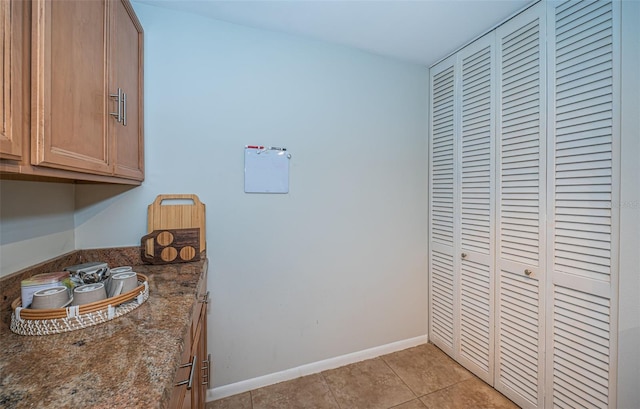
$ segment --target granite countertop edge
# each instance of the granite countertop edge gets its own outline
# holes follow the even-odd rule
[[[167,408],[173,388],[175,373],[180,361],[197,299],[197,284],[207,270],[206,254],[202,254],[201,261],[186,263],[158,265],[142,265],[139,256],[139,246],[107,249],[78,250],[23,270],[0,279],[0,407],[9,409],[28,408],[120,408]],[[11,302],[19,296],[21,280],[42,272],[59,271],[66,266],[91,261],[105,261],[111,268],[130,264],[135,271],[146,275],[149,280],[149,300],[126,315],[101,324],[75,331],[45,336],[23,336],[12,333],[9,327],[11,318]]]

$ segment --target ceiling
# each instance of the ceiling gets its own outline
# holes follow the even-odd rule
[[[139,2],[192,13],[241,25],[293,34],[358,48],[382,55],[429,66],[526,6],[533,0],[278,0],[133,0]]]

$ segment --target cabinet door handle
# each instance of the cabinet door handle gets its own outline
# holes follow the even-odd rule
[[[193,378],[197,360],[197,356],[194,355],[191,362],[180,366],[180,368],[182,368],[191,367],[190,372],[189,378],[187,380],[181,381],[175,384],[174,386],[179,387],[177,386],[187,385],[187,390],[190,390],[192,388]]]
[[[110,112],[109,114],[114,117],[115,117],[118,123],[122,123],[122,98],[123,94],[121,88],[118,88],[117,93],[118,94],[109,94],[110,98],[115,98],[117,103],[117,112]]]
[[[123,93],[122,96],[123,114],[123,126],[127,126],[127,104],[126,93]]]
[[[211,366],[211,354],[208,354],[207,360],[202,361],[203,366],[202,369],[203,370],[206,381],[202,380],[202,385],[207,385],[208,388],[210,386]]]
[[[532,270],[526,269],[524,271],[525,275],[529,276],[533,273]]]
[[[462,253],[461,256],[462,259],[466,259],[467,255],[466,253]]]

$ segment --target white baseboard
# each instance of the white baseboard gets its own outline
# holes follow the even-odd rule
[[[427,334],[417,337],[399,341],[376,347],[308,364],[278,372],[222,386],[207,390],[207,402],[223,398],[281,382],[295,379],[299,377],[313,374],[384,355],[426,343],[429,340]]]

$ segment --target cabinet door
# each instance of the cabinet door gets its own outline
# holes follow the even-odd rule
[[[475,374],[487,382],[493,384],[493,309],[494,219],[494,137],[495,132],[494,85],[494,33],[489,33],[463,49],[458,54],[460,86],[460,119],[458,160],[454,161],[459,168],[460,240],[460,261],[459,282],[459,333],[458,360]]]
[[[614,203],[618,199],[619,151],[618,107],[619,95],[619,2],[603,1],[568,1],[562,3],[550,2],[548,19],[550,26],[550,103],[549,120],[551,168],[548,212],[552,228],[549,235],[551,258],[548,262],[551,282],[548,288],[549,305],[547,327],[550,334],[547,349],[547,361],[550,377],[547,381],[547,407],[616,408],[615,363],[615,308],[616,300],[618,209]]]
[[[121,107],[122,121],[118,122],[113,116],[108,119],[112,139],[113,169],[115,176],[119,176],[139,180],[143,180],[143,106],[142,102],[143,72],[143,37],[142,28],[128,0],[116,0],[111,3],[112,9],[112,24],[110,40],[110,53],[111,70],[109,92],[116,95],[121,88],[123,95],[123,99]],[[109,104],[112,110],[117,111],[117,102],[112,100]]]
[[[169,408],[174,409],[184,409],[192,407],[192,396],[191,391],[187,389],[187,385],[184,381],[189,379],[191,367],[184,365],[192,361],[192,345],[189,341],[191,338],[187,337],[181,357],[182,366],[177,370],[174,380],[174,384],[179,385],[174,387],[170,400]]]
[[[197,324],[198,330],[195,335],[197,338],[197,352],[199,368],[197,382],[194,386],[197,390],[194,394],[198,397],[196,401],[199,402],[200,407],[205,407],[207,391],[211,384],[211,359],[208,353],[207,336],[207,322],[209,303],[209,292],[207,288],[207,272],[203,272],[203,277],[200,281],[197,292],[197,298],[200,305],[200,312]]]
[[[523,408],[543,407],[544,385],[544,293],[545,273],[544,269],[545,239],[544,213],[545,207],[545,71],[545,6],[539,3],[499,27],[496,32],[498,60],[497,66],[498,98],[498,206],[497,303],[497,339],[495,387]]]
[[[106,121],[107,110],[106,87],[107,74],[106,51],[108,30],[107,23],[107,0],[83,1],[62,1],[38,0],[33,3],[34,10],[33,17],[32,107],[32,163],[36,165],[110,175]]]
[[[457,305],[457,285],[453,275],[458,265],[459,258],[454,256],[457,251],[455,228],[455,210],[456,196],[454,167],[455,149],[454,129],[455,107],[454,101],[455,87],[454,56],[431,68],[431,109],[430,122],[431,126],[430,155],[430,186],[429,219],[430,223],[429,242],[429,296],[430,326],[429,337],[432,342],[450,355],[454,356],[454,305]]]
[[[29,53],[28,14],[30,10],[29,2],[10,0],[12,1],[3,0],[0,4],[0,74],[2,78],[0,92],[0,115],[2,115],[0,127],[0,159],[22,160],[23,139],[29,136],[28,115],[29,105]]]
[[[210,354],[208,353],[207,336],[208,327],[207,326],[207,318],[208,314],[207,310],[208,306],[204,305],[202,312],[201,323],[202,330],[200,339],[199,356],[201,356],[200,360],[201,364],[200,379],[198,386],[200,390],[201,401],[204,407],[206,400],[207,391],[210,387],[212,383],[212,363]]]
[[[174,388],[171,398],[169,407],[183,409],[192,408],[205,408],[207,389],[210,384],[209,368],[211,364],[207,351],[207,319],[208,311],[207,272],[205,271],[197,286],[196,297],[193,307],[193,314],[190,327],[186,335],[183,353],[181,358],[182,366],[177,369],[174,382],[179,385]],[[191,387],[188,388],[188,379],[191,379]]]
[[[202,308],[197,324],[198,326],[197,334],[196,347],[193,353],[197,358],[197,365],[192,388],[192,399],[196,408],[204,408],[206,400],[206,395],[207,387],[205,371],[208,367],[207,362],[206,331],[206,308]]]

